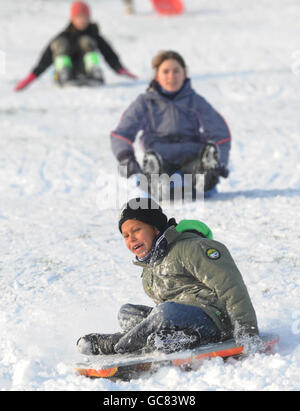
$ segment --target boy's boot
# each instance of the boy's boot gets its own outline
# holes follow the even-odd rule
[[[99,334],[94,333],[83,336],[77,342],[77,346],[80,353],[86,355],[94,355],[105,354],[103,355],[115,354],[114,347],[116,344],[124,334],[123,333],[105,334]]]
[[[55,68],[55,77],[58,83],[62,86],[71,80],[72,80],[73,75],[72,70],[72,61],[69,55],[60,55],[55,58],[54,62]]]
[[[83,58],[85,70],[88,77],[93,80],[94,80],[100,83],[98,84],[102,84],[104,83],[104,79],[102,70],[100,67],[100,57],[98,52],[96,51],[88,51],[90,52],[85,53]]]

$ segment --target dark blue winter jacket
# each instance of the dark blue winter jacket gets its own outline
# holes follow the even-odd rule
[[[138,133],[142,130],[141,141],[144,150],[152,149],[160,154],[166,160],[173,164],[180,164],[185,158],[198,153],[208,140],[214,141],[219,146],[221,163],[226,166],[228,162],[231,138],[229,129],[224,120],[207,101],[192,89],[190,79],[186,79],[181,90],[171,97],[161,92],[158,83],[153,80],[146,92],[138,96],[136,100],[130,105],[123,115],[116,129],[111,132],[111,142],[113,153],[119,161],[122,157],[124,152],[134,151],[133,144]]]

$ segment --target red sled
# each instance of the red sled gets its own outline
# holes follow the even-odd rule
[[[184,10],[184,6],[182,0],[152,0],[153,6],[157,13],[165,15],[167,15],[182,14]]]

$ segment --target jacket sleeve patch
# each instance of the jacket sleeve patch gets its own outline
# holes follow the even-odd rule
[[[206,255],[209,259],[214,260],[216,260],[220,258],[221,257],[221,253],[217,250],[212,248],[206,250]]]

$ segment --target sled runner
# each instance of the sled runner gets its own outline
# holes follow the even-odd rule
[[[107,378],[129,380],[137,376],[146,371],[154,371],[163,366],[171,366],[180,367],[187,370],[200,363],[206,359],[218,357],[226,358],[231,357],[247,356],[247,351],[244,346],[237,345],[232,339],[221,343],[211,344],[199,347],[193,350],[169,354],[165,354],[158,352],[146,354],[138,354],[134,353],[121,355],[120,354],[110,355],[104,355],[87,357],[87,362],[77,363],[75,367],[77,372],[83,376],[94,378]],[[271,352],[279,340],[279,336],[272,334],[264,334],[260,336],[262,341],[262,346],[258,351],[264,353]]]

